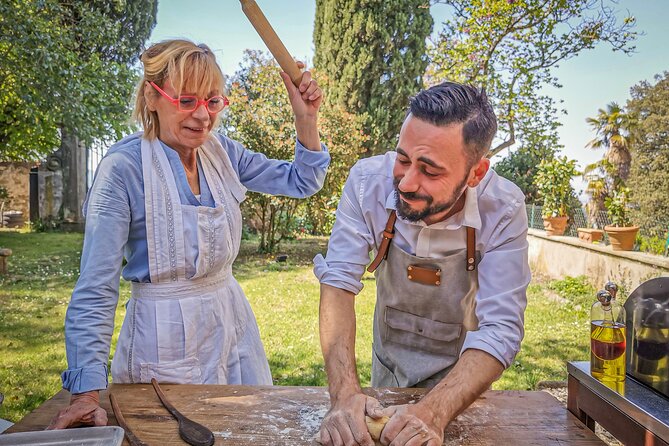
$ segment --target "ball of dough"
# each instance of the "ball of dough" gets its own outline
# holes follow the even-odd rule
[[[384,416],[378,419],[375,419],[365,415],[365,418],[368,430],[373,440],[378,441],[384,428],[386,424],[389,420],[389,416]]]

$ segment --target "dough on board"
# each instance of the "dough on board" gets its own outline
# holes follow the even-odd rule
[[[367,426],[368,430],[373,440],[378,441],[385,426],[389,419],[389,416],[384,416],[378,419],[375,419],[365,415],[365,419]]]

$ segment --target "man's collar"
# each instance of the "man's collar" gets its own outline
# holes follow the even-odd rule
[[[476,229],[480,229],[482,224],[478,206],[478,194],[477,187],[467,187],[465,195],[465,202],[462,210],[445,220],[429,225],[430,228],[437,229],[447,229],[451,230],[458,229],[462,226],[467,226]],[[396,199],[397,193],[394,188],[386,199],[385,206],[387,210],[396,210]],[[399,214],[397,218],[408,224],[412,224],[424,227],[429,227],[423,220],[414,222],[403,219]]]

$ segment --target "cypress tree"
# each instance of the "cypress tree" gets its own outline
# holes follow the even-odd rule
[[[329,81],[326,89],[328,103],[343,106],[347,111],[365,116],[365,131],[370,137],[366,150],[368,155],[382,153],[394,147],[410,96],[422,88],[422,78],[428,63],[426,52],[426,40],[432,29],[433,23],[428,0],[317,0],[314,32],[315,54],[314,65],[327,74]]]
[[[666,196],[669,189],[669,111],[669,70],[655,77],[655,83],[643,81],[631,88],[632,99],[627,102],[627,112],[637,119],[637,123],[631,127],[630,136],[634,142],[632,146],[632,168],[627,184],[632,193],[632,200],[638,206],[634,211],[633,223],[642,226],[646,232],[665,240],[669,229],[669,201]]]

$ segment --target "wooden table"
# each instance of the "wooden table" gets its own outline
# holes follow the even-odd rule
[[[329,407],[329,398],[326,387],[265,387],[210,385],[160,385],[168,399],[185,415],[210,428],[214,433],[217,445],[259,445],[300,446],[313,445],[322,419]],[[443,445],[573,445],[584,446],[604,444],[549,393],[541,392],[506,391],[488,391],[448,426]],[[139,438],[152,445],[168,446],[185,444],[179,437],[176,423],[160,403],[151,385],[110,385],[130,428]],[[55,413],[70,400],[67,392],[61,391],[7,431],[10,432],[42,430]],[[376,397],[385,405],[412,403],[418,401],[424,393],[424,389],[405,389],[383,388],[364,390],[368,394]],[[107,393],[103,392],[100,399],[110,414],[109,424],[116,424],[115,418],[111,415]]]
[[[590,375],[590,362],[569,362],[568,367],[568,409],[593,431],[596,422],[627,446],[669,446],[669,404],[665,398],[628,377],[616,389],[608,387]]]

